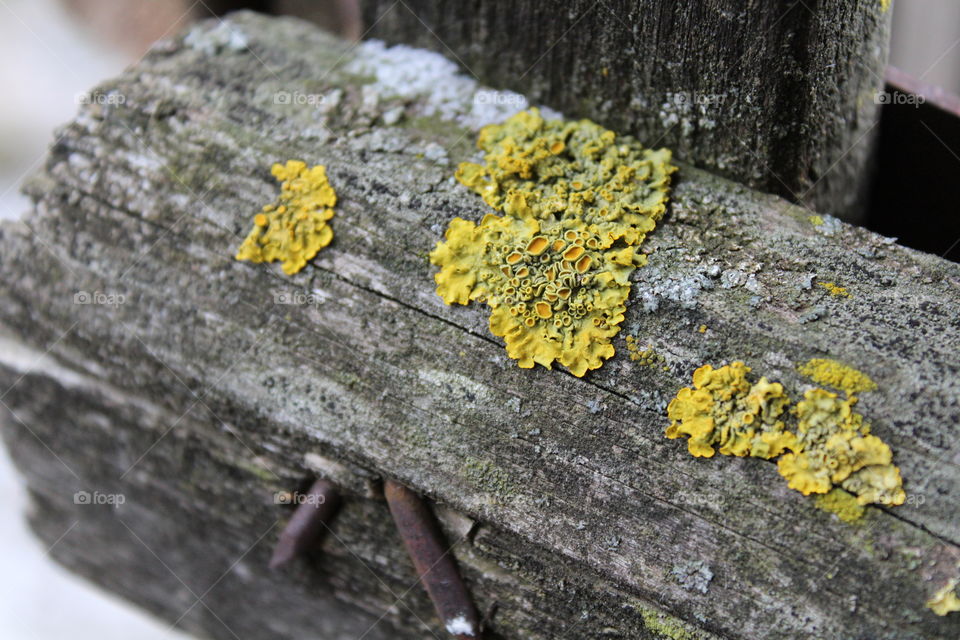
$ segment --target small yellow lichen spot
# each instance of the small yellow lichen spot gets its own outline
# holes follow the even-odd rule
[[[721,454],[773,458],[787,449],[796,448],[796,436],[785,430],[781,418],[789,401],[780,383],[769,383],[765,377],[752,384],[746,376],[751,369],[739,361],[717,369],[705,364],[693,373],[694,388],[682,388],[668,406],[668,416],[672,421],[665,434],[670,438],[688,436],[688,451],[696,457],[712,457],[717,446]]]
[[[816,284],[828,291],[831,296],[838,297],[850,297],[851,295],[846,288],[838,285],[832,282],[820,281]]]
[[[889,9],[891,2],[891,0],[880,0],[881,12],[885,12]]]
[[[842,520],[849,523],[855,522],[861,519],[865,512],[864,508],[852,494],[840,488],[834,488],[827,493],[822,495],[818,495],[815,501],[815,506],[820,509],[834,514]]]
[[[458,218],[451,220],[444,238],[429,255],[432,263],[441,269],[435,276],[437,292],[447,304],[483,301],[491,308],[489,324],[492,334],[504,338],[507,352],[523,369],[558,362],[580,377],[615,354],[610,339],[617,334],[625,313],[632,272],[646,260],[636,249],[664,213],[672,167],[669,150],[647,150],[628,137],[617,141],[614,133],[586,120],[576,122],[544,121],[535,108],[515,115],[502,124],[483,128],[477,145],[486,152],[484,165],[463,162],[456,171],[456,178],[504,216],[487,214],[479,224]]]
[[[285,165],[274,164],[271,171],[274,177],[281,182],[281,192],[274,204],[263,207],[262,211],[254,216],[254,227],[239,248],[235,256],[236,260],[249,260],[255,263],[281,261],[284,273],[295,274],[324,247],[332,241],[333,233],[327,222],[335,215],[332,208],[336,203],[336,194],[328,182],[324,166],[317,165],[309,169],[303,161],[290,160]]]
[[[870,377],[858,370],[831,359],[817,358],[810,360],[798,368],[798,372],[819,384],[841,390],[848,395],[854,395],[861,392],[874,391],[878,387]]]
[[[642,366],[655,366],[664,362],[664,357],[656,352],[651,345],[645,349],[641,349],[633,336],[629,335],[625,338],[630,360],[638,363]]]
[[[952,612],[960,611],[960,600],[955,591],[960,579],[951,579],[944,587],[939,590],[926,602],[926,606],[930,609],[937,615],[944,616]]]
[[[699,326],[697,330],[701,334],[706,332],[707,330],[707,325],[703,324]]]
[[[811,224],[815,226],[819,226],[824,224],[824,221],[822,217],[818,215],[811,215],[808,219]]]

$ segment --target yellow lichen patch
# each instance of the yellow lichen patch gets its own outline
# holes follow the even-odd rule
[[[666,409],[671,422],[665,433],[669,438],[688,437],[688,450],[694,456],[711,457],[717,449],[724,455],[751,456],[777,460],[778,472],[787,479],[789,487],[805,494],[827,494],[841,487],[859,507],[868,504],[899,505],[906,501],[899,469],[892,464],[892,451],[880,438],[870,434],[870,426],[853,408],[857,401],[855,395],[842,399],[836,394],[821,388],[809,390],[791,411],[787,411],[789,400],[781,385],[763,378],[752,384],[746,375],[751,371],[741,361],[718,369],[705,364],[693,373],[694,388],[682,388]],[[863,390],[871,387],[858,378],[832,376],[830,380],[851,389]],[[845,493],[833,493],[823,504],[839,507]],[[855,510],[847,509],[843,517],[851,516]],[[794,429],[787,429],[786,421],[796,425]]]
[[[254,226],[236,253],[236,260],[249,260],[255,263],[281,261],[284,272],[288,274],[296,273],[324,247],[331,243],[333,232],[327,223],[334,215],[333,207],[336,203],[336,194],[327,180],[324,166],[317,165],[309,169],[303,161],[291,160],[284,165],[274,164],[271,171],[274,177],[281,182],[281,192],[275,203],[265,206],[262,211],[254,216]]]
[[[485,164],[462,163],[456,173],[456,179],[480,195],[494,209],[516,217],[581,219],[588,226],[596,225],[598,235],[606,245],[615,240],[631,245],[639,244],[664,213],[668,195],[670,176],[676,169],[671,163],[671,151],[645,149],[630,137],[620,137],[590,121],[544,121],[536,108],[517,114],[502,124],[484,127],[478,139],[478,147],[485,151]]]
[[[828,291],[831,296],[838,297],[850,297],[850,294],[845,287],[839,286],[832,282],[820,281],[816,284]]]
[[[630,290],[630,274],[647,259],[635,249],[664,211],[672,165],[669,150],[647,151],[629,137],[617,142],[615,134],[589,122],[545,122],[535,109],[515,115],[502,124],[483,128],[477,144],[487,152],[485,165],[466,163],[457,168],[456,178],[483,197],[488,204],[505,215],[487,214],[479,224],[455,217],[429,259],[441,269],[435,276],[438,294],[448,303],[486,302],[491,308],[490,327],[493,334],[504,338],[508,355],[524,368],[558,362],[580,377],[615,354],[610,339],[619,331]]]
[[[960,611],[960,600],[955,591],[960,579],[951,579],[945,586],[940,589],[926,602],[926,606],[930,609],[937,615],[944,616],[952,612]]]
[[[665,434],[670,438],[688,437],[688,450],[695,457],[712,457],[716,446],[722,454],[771,458],[797,445],[795,435],[785,430],[781,418],[789,401],[780,383],[769,383],[765,377],[754,383],[749,382],[747,374],[750,370],[742,361],[716,369],[706,364],[693,374],[694,388],[682,388],[668,406],[668,416],[672,421]]]
[[[808,219],[811,224],[815,226],[819,226],[824,224],[824,221],[822,217],[818,215],[811,215]]]
[[[877,386],[870,377],[858,370],[831,359],[812,359],[798,368],[799,373],[809,378],[820,385],[827,386],[843,391],[848,395],[875,390]]]
[[[905,497],[898,469],[892,465],[892,453],[889,447],[877,437],[869,434],[869,424],[865,423],[861,415],[852,410],[857,398],[841,399],[834,393],[821,389],[812,389],[805,393],[804,400],[797,403],[794,412],[798,419],[797,438],[799,446],[796,452],[784,455],[778,462],[778,470],[788,481],[788,485],[806,495],[827,493],[836,485],[857,496],[857,502],[862,505],[873,503],[892,505],[903,504]]]
[[[431,254],[431,261],[442,268],[435,276],[438,292],[445,302],[465,304],[472,300],[485,302],[491,307],[490,328],[493,334],[505,338],[507,354],[525,368],[540,364],[549,368],[555,360],[579,376],[600,365],[615,352],[609,338],[615,335],[622,320],[629,289],[629,276],[636,265],[614,248],[602,248],[595,231],[575,220],[541,221],[488,214],[479,225],[459,219],[451,221],[445,239]],[[581,270],[585,258],[591,261]],[[584,249],[592,244],[598,249]]]
[[[855,522],[862,518],[865,512],[864,508],[852,494],[840,488],[835,488],[824,494],[816,496],[815,506],[820,509],[834,514],[842,520],[850,523]]]

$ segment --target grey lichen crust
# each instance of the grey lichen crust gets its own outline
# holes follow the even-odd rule
[[[936,617],[922,604],[957,573],[960,482],[954,432],[959,421],[960,267],[842,223],[814,225],[810,212],[688,167],[678,172],[669,213],[643,247],[650,252],[610,362],[583,379],[545,369],[519,370],[489,334],[482,309],[445,306],[437,296],[427,255],[452,217],[480,220],[483,203],[451,178],[457,163],[475,156],[473,104],[456,96],[450,111],[437,110],[437,96],[378,83],[368,44],[355,49],[300,22],[241,13],[165,43],[101,90],[123,93],[124,104],[89,104],[61,131],[43,170],[28,185],[36,206],[20,223],[0,226],[0,332],[28,350],[0,349],[0,388],[9,388],[3,434],[35,497],[32,523],[58,561],[172,621],[194,604],[178,578],[195,590],[218,584],[180,623],[200,635],[251,637],[357,637],[387,612],[367,637],[424,637],[424,624],[443,633],[414,577],[374,486],[377,476],[396,477],[456,514],[447,535],[493,638],[798,638],[952,639],[960,635],[957,617]],[[908,494],[927,497],[892,511],[871,507],[862,526],[845,524],[781,485],[772,464],[757,459],[696,459],[664,434],[666,404],[700,364],[745,360],[798,395],[804,384],[794,366],[825,355],[865,370],[879,386],[857,406],[895,453]],[[291,158],[324,165],[338,195],[334,242],[295,276],[231,258],[257,209],[276,195],[268,167]],[[265,571],[270,546],[286,513],[271,498],[317,472],[336,474],[349,496],[322,555],[281,576]],[[75,505],[77,489],[122,492],[128,500],[115,510]],[[623,338],[627,333],[664,358],[654,367],[630,360]],[[77,293],[113,295],[118,304],[76,304]],[[850,298],[832,297],[819,280],[848,288]]]

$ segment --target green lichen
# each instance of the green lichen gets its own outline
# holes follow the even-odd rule
[[[630,360],[637,363],[641,366],[655,366],[664,363],[664,357],[655,351],[654,347],[650,346],[642,350],[633,335],[628,335],[625,339]]]
[[[512,480],[509,474],[489,460],[472,457],[467,457],[461,468],[461,472],[468,481],[480,490],[493,496],[499,503],[508,502],[517,494],[519,487],[517,483]]]
[[[679,619],[639,603],[633,603],[642,618],[646,629],[657,637],[672,640],[705,640],[712,637]]]
[[[859,503],[854,495],[840,488],[834,488],[827,493],[817,496],[814,503],[817,508],[834,514],[842,520],[849,523],[855,522],[861,519],[865,512],[864,507]]]
[[[580,377],[615,354],[610,340],[618,332],[625,313],[632,271],[645,263],[645,256],[635,250],[664,213],[671,172],[669,150],[649,151],[627,136],[618,140],[615,134],[589,121],[544,121],[534,108],[481,131],[477,145],[486,152],[484,164],[462,163],[455,174],[459,181],[480,195],[489,206],[504,215],[487,214],[479,224],[458,218],[452,219],[444,237],[429,257],[441,269],[436,275],[437,291],[447,304],[484,302],[491,308],[490,327],[492,334],[504,338],[508,354],[523,368],[559,363]]]
[[[239,460],[234,463],[237,468],[244,470],[253,475],[260,480],[264,482],[269,483],[276,480],[277,476],[268,468],[258,463],[258,461],[249,461]]]

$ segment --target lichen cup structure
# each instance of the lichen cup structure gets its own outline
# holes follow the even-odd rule
[[[501,215],[487,214],[478,224],[458,217],[451,221],[444,238],[430,254],[431,262],[441,268],[435,276],[437,292],[447,304],[483,302],[490,306],[490,332],[505,339],[507,354],[523,368],[560,363],[577,377],[597,368],[615,353],[611,341],[624,318],[633,270],[647,261],[637,249],[665,212],[673,166],[669,149],[648,150],[630,137],[621,137],[590,121],[545,121],[535,108],[515,115],[502,124],[487,126],[480,133],[477,146],[485,152],[484,164],[462,163],[455,177]]]

